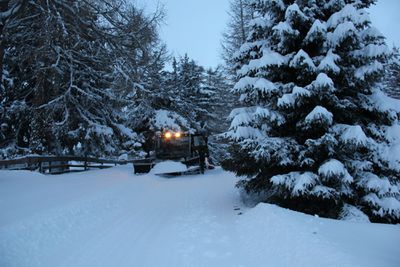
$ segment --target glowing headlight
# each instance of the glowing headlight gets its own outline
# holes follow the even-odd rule
[[[166,139],[170,139],[172,137],[172,133],[171,132],[167,132],[166,134],[165,132],[165,137]]]
[[[180,132],[176,132],[175,134],[175,138],[180,138],[181,137],[181,133]]]

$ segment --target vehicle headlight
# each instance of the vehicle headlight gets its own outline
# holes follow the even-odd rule
[[[170,139],[172,137],[172,133],[170,132],[166,132],[165,135],[164,135],[166,139]]]

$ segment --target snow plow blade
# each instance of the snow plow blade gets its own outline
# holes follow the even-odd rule
[[[198,167],[194,167],[187,169],[189,170],[173,172],[163,173],[155,174],[155,175],[166,178],[171,178],[179,176],[192,175],[196,175],[201,173],[200,171],[200,167],[196,166]]]
[[[137,160],[133,162],[134,172],[136,174],[142,174],[149,173],[152,168],[153,168],[155,164],[154,159],[143,159],[141,160]]]

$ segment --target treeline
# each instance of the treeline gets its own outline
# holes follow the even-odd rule
[[[165,128],[186,131],[208,130],[210,134],[225,132],[228,144],[212,140],[211,149],[225,168],[244,178],[237,185],[247,197],[304,212],[334,218],[353,216],[379,222],[399,223],[400,219],[400,174],[399,101],[385,95],[382,90],[394,97],[399,97],[399,52],[386,47],[385,39],[368,18],[368,9],[374,1],[345,0],[331,1],[232,0],[228,27],[222,42],[223,68],[205,69],[187,56],[172,59],[157,32],[165,14],[162,8],[149,15],[139,8],[123,0],[2,0],[0,4],[0,67],[2,74],[0,93],[0,157],[12,157],[25,154],[116,156],[128,154],[132,157],[142,156],[151,149],[154,133]],[[230,122],[225,119],[231,109]]]
[[[224,125],[222,116],[214,115],[225,110],[227,105],[220,101],[228,88],[221,70],[206,70],[187,57],[176,60],[171,58],[158,33],[165,14],[163,8],[156,9],[152,14],[148,14],[142,9],[124,0],[42,0],[34,1],[19,0],[15,1],[1,1],[0,6],[1,31],[0,58],[2,76],[0,92],[0,156],[9,157],[25,154],[55,154],[109,156],[117,156],[126,153],[134,157],[149,149],[153,133],[164,127],[173,127],[195,131],[202,123],[214,130],[222,130],[214,125]],[[167,72],[164,66],[172,61],[173,69]]]

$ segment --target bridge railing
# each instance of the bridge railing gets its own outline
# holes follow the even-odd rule
[[[27,157],[5,160],[0,160],[0,169],[7,170],[32,170],[30,171],[39,170],[41,173],[58,174],[70,172],[84,171],[93,168],[103,169],[118,165],[123,165],[136,162],[138,160],[119,160],[96,158],[92,157],[72,156],[27,156]]]

